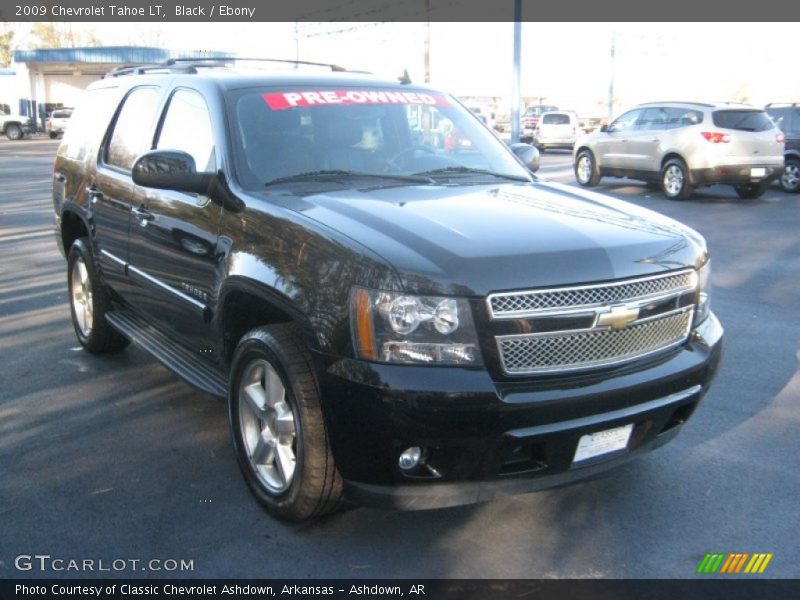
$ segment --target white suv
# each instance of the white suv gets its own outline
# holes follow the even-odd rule
[[[643,104],[623,114],[608,126],[579,140],[574,148],[574,170],[577,181],[584,186],[595,186],[603,176],[626,177],[657,183],[669,199],[684,199],[690,197],[695,187],[716,184],[732,184],[740,198],[758,198],[765,192],[769,182],[781,176],[784,168],[784,135],[763,110],[749,105],[725,103],[713,104],[682,102],[661,102]]]
[[[554,111],[542,113],[534,132],[534,144],[539,150],[544,151],[550,148],[563,148],[572,149],[581,131],[579,120],[576,113],[569,111]]]

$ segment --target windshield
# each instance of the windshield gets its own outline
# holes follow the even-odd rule
[[[397,176],[408,176],[407,183],[431,182],[472,183],[508,178],[529,181],[531,176],[504,144],[473,115],[449,96],[415,89],[341,88],[314,89],[253,88],[229,92],[227,100],[233,131],[236,171],[240,184],[249,189],[262,189],[267,184],[322,180],[341,183],[350,172],[354,177],[385,177],[388,183],[399,185],[402,179]]]

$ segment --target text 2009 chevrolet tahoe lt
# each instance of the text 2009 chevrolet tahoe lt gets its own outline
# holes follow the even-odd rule
[[[244,477],[257,498],[276,516],[300,521],[335,509],[343,501],[400,508],[447,506],[560,484],[601,471],[672,439],[707,390],[720,359],[722,328],[709,308],[709,265],[705,241],[695,231],[662,216],[601,195],[534,180],[539,155],[527,144],[508,148],[455,98],[430,88],[332,69],[244,70],[233,64],[180,62],[119,70],[90,86],[59,149],[53,175],[57,235],[68,262],[69,297],[75,330],[83,347],[96,353],[120,350],[131,339],[196,387],[227,399],[234,446]]]

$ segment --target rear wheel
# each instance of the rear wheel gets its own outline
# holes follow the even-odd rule
[[[253,329],[239,342],[232,361],[229,397],[229,417],[234,445],[241,470],[248,485],[259,502],[273,515],[290,521],[303,521],[338,509],[342,504],[342,482],[335,465],[322,412],[318,385],[312,366],[311,355],[292,324],[281,324]]]
[[[595,187],[599,182],[601,177],[593,155],[589,150],[584,149],[580,151],[576,157],[574,169],[576,179],[580,185],[587,187]]]
[[[756,199],[761,197],[766,192],[767,186],[767,182],[760,182],[758,183],[753,183],[734,186],[734,188],[738,196],[743,199]]]
[[[679,200],[683,200],[688,198],[692,195],[693,189],[689,180],[688,170],[684,161],[678,158],[674,158],[667,161],[662,169],[661,184],[662,191],[668,199]]]
[[[55,131],[50,131],[49,134],[50,139],[55,139],[58,137],[58,133],[54,132]]]
[[[800,192],[800,159],[794,158],[787,158],[785,162],[785,168],[783,176],[781,178],[781,187],[785,192],[794,193]]]
[[[102,282],[96,269],[87,238],[81,238],[73,243],[68,256],[68,282],[70,305],[73,326],[80,344],[89,352],[97,354],[119,351],[129,344],[128,340],[111,327],[105,319],[105,314],[111,307],[111,299]]]
[[[14,141],[22,139],[25,136],[20,126],[16,124],[8,124],[5,132],[8,139]]]

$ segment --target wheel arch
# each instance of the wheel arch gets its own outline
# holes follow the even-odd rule
[[[61,240],[65,256],[67,256],[72,245],[76,240],[82,237],[89,237],[91,229],[84,216],[77,211],[65,208],[61,216],[61,222],[60,226]]]
[[[319,350],[319,340],[313,327],[301,309],[292,299],[279,291],[256,280],[237,275],[228,277],[221,287],[218,298],[215,320],[222,353],[225,364],[229,366],[238,343],[247,332],[257,327],[283,323],[296,323],[306,344],[312,349]]]

